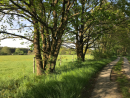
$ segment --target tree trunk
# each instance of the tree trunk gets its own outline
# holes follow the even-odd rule
[[[84,56],[84,54],[83,54],[83,44],[82,44],[82,41],[81,42],[78,40],[78,34],[76,34],[76,38],[77,40],[76,40],[76,51],[77,51],[77,58],[78,60],[84,61],[85,59],[84,59],[85,56]],[[82,39],[81,40],[82,40]]]
[[[37,70],[37,75],[42,75],[43,73],[43,65],[42,67],[43,63],[42,65],[42,59],[41,54],[39,40],[40,38],[39,33],[40,35],[39,30],[38,28],[40,27],[36,26],[37,24],[38,23],[34,21],[34,22],[36,25],[34,27],[34,48],[36,60]]]
[[[52,62],[51,60],[50,67],[50,72],[54,72],[55,70],[56,60],[55,58]]]
[[[78,32],[80,33],[78,34],[76,34],[76,41],[77,55],[77,59],[79,60],[82,59],[80,60],[84,62],[85,58],[85,57],[83,53],[83,45],[84,47],[83,40],[83,36],[84,26],[84,22],[83,22],[84,18],[84,12],[85,4],[84,0],[81,0],[82,8],[81,19],[81,23],[83,23],[81,26],[80,29],[82,30]],[[77,28],[78,30],[78,27]]]
[[[53,59],[52,60],[50,66],[50,72],[54,72],[55,70],[56,62],[59,52],[61,45],[62,41],[60,37],[58,37],[56,41],[58,43],[56,45],[53,53],[54,53],[53,57],[55,58]]]
[[[85,61],[85,57],[83,53],[83,48],[80,46],[78,46],[77,49],[77,59],[80,60],[84,62]]]
[[[44,26],[41,24],[40,23],[41,31],[41,35],[42,41],[43,55],[43,69],[46,70],[47,59],[47,55],[46,50],[47,48],[46,45],[47,47],[46,42],[47,44],[46,40],[45,33],[47,33]]]

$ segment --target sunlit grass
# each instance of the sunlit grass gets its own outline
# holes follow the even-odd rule
[[[41,76],[37,76],[34,74],[33,73],[33,55],[23,55],[21,56],[0,56],[0,68],[1,72],[0,77],[0,98],[8,98],[10,95],[10,98],[56,98],[78,98],[80,97],[80,93],[82,89],[88,82],[94,74],[101,70],[103,66],[115,59],[116,58],[110,59],[105,59],[98,61],[96,61],[92,59],[94,57],[90,56],[88,57],[91,59],[89,59],[82,63],[83,62],[77,62],[76,59],[73,63],[72,60],[72,55],[65,55],[68,60],[62,58],[62,63],[59,67],[59,65],[57,62],[56,69],[56,73],[54,74],[50,74]]]
[[[125,74],[122,73],[121,70],[123,67],[122,68],[123,62],[123,58],[121,58],[118,63],[114,66],[114,70],[117,75],[117,80],[116,80],[118,84],[119,88],[119,90],[120,90],[123,97],[124,98],[130,98],[130,83],[128,79]]]
[[[6,77],[8,77],[16,75],[16,77],[19,73],[21,76],[21,74],[25,75],[26,74],[33,74],[33,59],[34,55],[17,55],[11,56],[13,55],[9,56],[11,55],[6,56],[8,55],[4,56],[0,56],[0,78],[8,76]],[[69,62],[72,61],[72,57],[74,56],[70,55],[61,55],[61,64],[60,66],[64,66],[65,62]],[[57,67],[58,69],[60,61],[58,61],[59,58],[60,60],[60,55],[59,55],[57,61],[56,69]],[[93,56],[89,55],[84,56],[87,58],[85,59],[93,59]],[[75,54],[74,57],[74,61],[75,61],[77,57]]]

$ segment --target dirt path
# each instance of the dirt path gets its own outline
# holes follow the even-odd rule
[[[94,89],[91,95],[91,98],[121,98],[121,96],[117,89],[117,85],[116,82],[114,82],[110,81],[110,76],[112,68],[119,60],[121,58],[118,57],[117,59],[109,64],[103,69],[99,75]]]

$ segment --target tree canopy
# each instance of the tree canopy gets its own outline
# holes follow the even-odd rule
[[[114,2],[106,0],[1,0],[0,3],[0,7],[1,17],[0,21],[2,22],[6,22],[7,23],[12,27],[14,26],[13,21],[17,21],[19,25],[18,29],[19,33],[14,33],[8,32],[7,27],[3,25],[2,26],[0,30],[0,33],[2,37],[0,40],[8,38],[23,38],[28,40],[32,42],[34,44],[30,45],[33,47],[36,59],[37,69],[37,75],[43,74],[45,70],[46,71],[54,72],[55,70],[56,61],[60,50],[61,45],[66,42],[72,43],[75,45],[76,49],[77,58],[82,60],[83,62],[85,59],[85,55],[88,49],[90,48],[94,48],[101,47],[97,49],[100,49],[100,51],[102,46],[103,54],[106,50],[117,51],[115,50],[122,46],[126,48],[128,43],[124,43],[129,41],[129,37],[128,39],[129,32],[129,28],[127,28],[129,24],[129,13],[130,5],[128,1],[123,2],[123,0],[118,0]],[[20,33],[22,28],[28,28],[32,29],[30,33],[29,31],[31,30],[25,30],[28,31],[24,34]],[[22,18],[30,23],[30,26],[26,26],[28,25],[22,23]],[[114,42],[120,42],[120,44],[118,48]],[[5,16],[9,17],[5,20],[3,20]],[[116,37],[116,40],[114,40],[114,37]],[[120,36],[115,36],[118,34]],[[123,37],[127,37],[126,39]],[[115,45],[115,47],[111,46]]]

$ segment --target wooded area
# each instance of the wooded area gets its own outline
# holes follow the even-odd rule
[[[41,75],[46,71],[54,72],[57,58],[60,50],[61,44],[72,49],[74,48],[64,43],[70,43],[75,45],[76,49],[77,59],[83,61],[85,60],[85,55],[89,48],[94,48],[93,55],[97,58],[108,58],[114,55],[126,55],[130,53],[129,49],[130,49],[129,45],[130,41],[130,33],[129,31],[130,27],[129,23],[130,21],[129,17],[130,3],[126,0],[116,0],[118,1],[110,0],[111,1],[105,0],[0,0],[0,11],[1,17],[0,21],[8,23],[13,28],[13,21],[17,21],[20,26],[18,29],[19,31],[21,28],[25,28],[29,26],[27,26],[21,22],[21,20],[15,18],[21,18],[27,21],[32,25],[33,29],[32,33],[27,32],[25,35],[21,35],[21,33],[14,34],[7,31],[9,29],[3,25],[0,30],[1,38],[0,40],[8,38],[23,38],[28,40],[32,42],[32,47],[34,50],[36,59],[37,71],[37,75]],[[8,16],[8,19],[3,20],[5,16]]]

